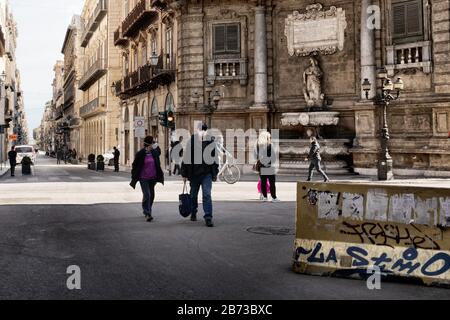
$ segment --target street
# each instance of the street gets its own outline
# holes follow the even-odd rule
[[[402,283],[383,283],[381,290],[369,291],[364,281],[297,275],[290,270],[294,238],[295,212],[295,182],[279,182],[280,204],[259,203],[255,182],[243,182],[230,186],[220,182],[215,185],[213,192],[215,203],[215,229],[205,228],[203,221],[194,223],[178,215],[178,195],[182,190],[182,181],[171,178],[164,186],[158,186],[154,223],[147,223],[141,213],[140,203],[141,193],[129,187],[129,173],[114,174],[110,168],[105,173],[89,172],[85,166],[56,165],[56,160],[40,155],[31,177],[21,177],[19,166],[15,179],[6,175],[0,179],[0,299],[207,299],[222,300],[271,299],[277,300],[310,299],[450,299],[450,290]],[[81,270],[81,290],[70,291],[66,286],[68,266],[77,265]],[[272,231],[281,231],[286,235],[268,235]]]

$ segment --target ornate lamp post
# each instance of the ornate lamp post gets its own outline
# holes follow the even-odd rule
[[[394,179],[393,170],[393,161],[388,148],[390,137],[387,119],[387,110],[391,102],[396,100],[400,97],[400,93],[404,90],[404,84],[401,78],[398,78],[394,83],[388,76],[386,69],[382,67],[377,74],[377,79],[381,81],[381,95],[379,95],[375,98],[383,107],[383,126],[381,136],[381,152],[378,164],[378,179],[381,181],[386,181]],[[362,85],[362,89],[366,92],[366,98],[369,99],[369,94],[372,85],[366,77]]]
[[[217,89],[212,95],[211,93],[212,91],[209,92],[207,104],[202,107],[200,110],[208,115],[208,126],[211,130],[212,124],[212,117],[215,111],[217,111],[219,104],[221,100],[221,95],[220,93]],[[200,101],[200,96],[196,91],[192,96],[192,102],[194,102],[196,109]]]

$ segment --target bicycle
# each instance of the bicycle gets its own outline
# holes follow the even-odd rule
[[[232,185],[240,181],[241,176],[241,172],[239,168],[236,166],[234,157],[226,150],[222,144],[217,144],[218,151],[222,154],[222,157],[219,157],[222,159],[223,155],[225,155],[226,159],[225,163],[220,168],[218,176],[221,181],[224,181],[229,184]]]

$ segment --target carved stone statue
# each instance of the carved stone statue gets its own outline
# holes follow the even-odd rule
[[[308,108],[308,112],[312,109],[322,109],[324,105],[324,100],[325,96],[322,92],[322,86],[321,81],[323,77],[323,73],[319,66],[318,62],[315,57],[310,57],[310,65],[305,71],[303,77],[304,82],[303,84],[305,100]]]

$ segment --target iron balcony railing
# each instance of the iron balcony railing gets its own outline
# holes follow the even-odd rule
[[[107,3],[109,2],[106,0],[99,0],[94,10],[87,23],[84,27],[84,34],[83,32],[81,47],[86,47],[87,46],[95,31],[98,27],[103,18],[106,16],[108,8]]]
[[[119,26],[117,30],[114,33],[114,42],[115,46],[123,46],[127,45],[128,41],[128,39],[127,38],[123,36],[122,27],[123,26]]]
[[[100,113],[105,112],[106,110],[106,97],[102,96],[91,101],[82,107],[80,109],[80,116],[84,118]]]
[[[84,91],[88,89],[92,84],[103,76],[107,72],[106,61],[105,59],[99,59],[93,63],[86,71],[80,81],[79,85],[79,89]]]
[[[158,17],[158,11],[152,8],[152,0],[140,0],[132,10],[127,16],[123,22],[122,25],[123,36],[127,37],[131,37],[137,33],[140,29],[152,24]]]

